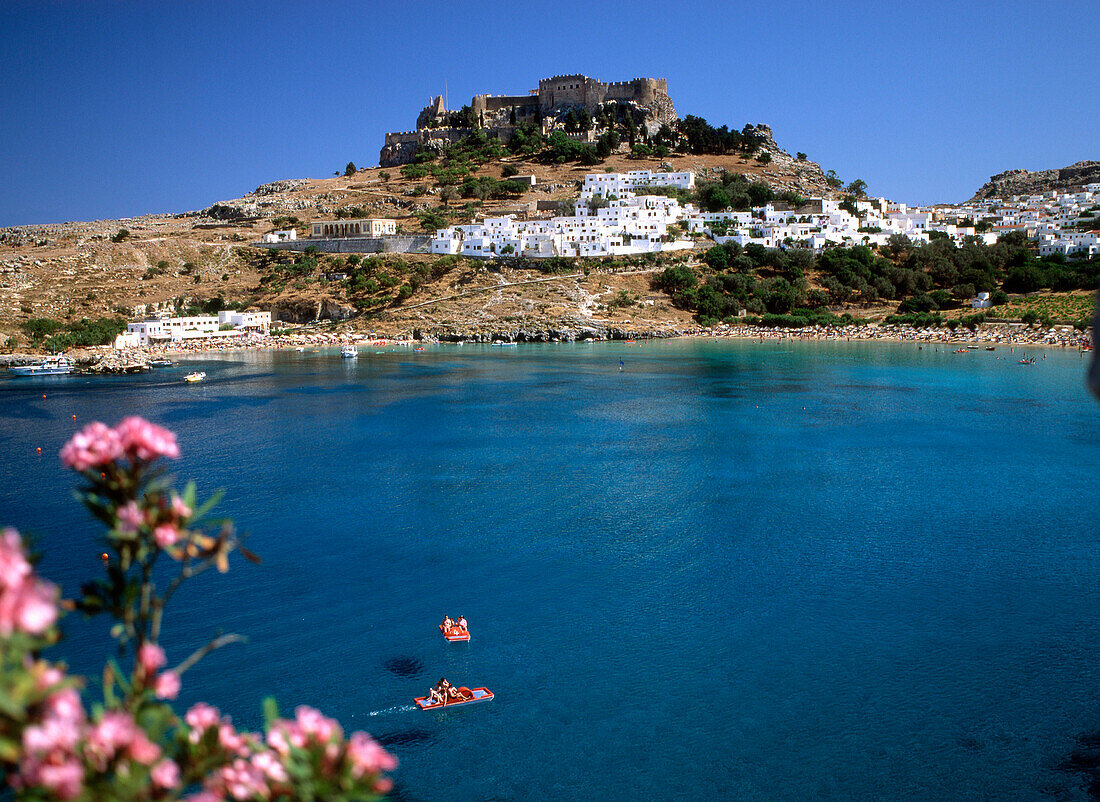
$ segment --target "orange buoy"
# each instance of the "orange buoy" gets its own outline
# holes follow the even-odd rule
[[[105,552],[101,554],[101,559],[106,563],[109,559],[109,555]]]
[[[42,397],[44,399],[46,398],[46,394],[43,394]]]
[[[73,421],[74,419],[75,421],[77,416],[74,413],[72,416]]]
[[[36,450],[37,453],[41,453],[42,450],[41,447],[38,447]]]

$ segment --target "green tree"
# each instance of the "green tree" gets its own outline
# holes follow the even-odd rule
[[[344,175],[347,177],[353,176],[356,173],[357,169],[354,163],[349,161],[345,168]]]
[[[447,219],[437,212],[432,210],[426,210],[419,213],[418,216],[422,230],[433,232],[447,227]]]
[[[847,186],[846,191],[857,198],[861,198],[865,196],[867,187],[866,183],[860,179],[856,179]]]

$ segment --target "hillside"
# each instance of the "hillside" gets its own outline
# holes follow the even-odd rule
[[[1035,171],[1020,169],[1009,170],[995,175],[975,193],[970,202],[984,200],[990,198],[1006,198],[1015,195],[1026,195],[1037,194],[1053,190],[1064,190],[1090,183],[1100,183],[1100,161],[1082,160],[1064,168]]]
[[[830,192],[820,165],[791,157],[776,145],[767,126],[761,126],[761,152],[768,152],[772,161],[766,164],[746,155],[670,155],[664,159],[634,159],[618,151],[596,166],[545,163],[531,158],[508,156],[474,167],[473,176],[500,178],[505,168],[537,177],[537,185],[518,198],[446,200],[431,180],[404,178],[398,169],[373,168],[327,179],[296,179],[268,183],[240,198],[221,201],[197,212],[0,229],[0,334],[19,336],[20,325],[31,319],[47,318],[67,322],[117,316],[132,318],[158,311],[246,304],[279,311],[292,321],[353,315],[346,292],[320,282],[261,283],[265,271],[252,244],[272,230],[296,226],[300,237],[308,234],[310,221],[358,216],[395,218],[404,231],[423,231],[418,214],[434,210],[453,222],[477,216],[527,212],[538,201],[568,201],[575,198],[577,184],[587,172],[669,168],[694,171],[700,178],[715,177],[728,170],[770,185],[776,192],[791,191],[808,196]],[[550,305],[560,309],[542,321],[548,326],[592,305],[588,297],[604,290],[579,282],[561,282],[561,296]],[[514,310],[477,300],[469,306],[456,302],[440,319],[476,313],[477,317],[515,317]],[[681,325],[689,316],[666,305],[636,310],[645,325]],[[646,293],[646,280],[625,278],[612,281],[615,290],[622,288],[639,295]],[[532,296],[525,305],[538,310],[542,301]],[[405,317],[394,310],[394,325],[406,325]],[[540,286],[537,295],[550,297],[556,290]],[[410,256],[403,261],[411,265],[429,258]],[[418,288],[418,301],[430,288],[423,284]],[[538,271],[515,271],[538,279]],[[426,320],[426,310],[410,317]]]

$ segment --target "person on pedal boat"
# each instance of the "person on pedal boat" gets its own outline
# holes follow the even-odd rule
[[[431,688],[429,695],[429,704],[446,704],[448,693],[448,689],[453,688],[445,678],[442,678],[437,684]]]
[[[445,615],[445,617],[442,624],[443,630],[445,634],[450,634],[450,633],[454,626],[454,622],[449,615]]]
[[[455,623],[458,628],[464,633],[468,633],[468,626],[467,621],[465,617],[460,615]]]

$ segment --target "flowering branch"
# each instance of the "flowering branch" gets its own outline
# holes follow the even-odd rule
[[[159,640],[165,606],[184,581],[213,567],[226,574],[233,550],[257,564],[260,559],[243,547],[230,522],[202,522],[219,497],[197,506],[193,483],[180,495],[168,487],[158,459],[179,457],[174,434],[139,418],[128,418],[113,429],[96,422],[84,428],[61,450],[61,459],[87,482],[78,497],[106,529],[105,577],[84,584],[81,599],[61,603],[57,587],[37,577],[18,532],[9,528],[0,533],[0,782],[13,789],[18,800],[177,800],[185,797],[196,802],[216,800],[375,799],[393,787],[385,772],[394,770],[397,761],[362,731],[346,737],[338,723],[307,707],[299,707],[293,720],[280,719],[273,699],[265,702],[266,733],[236,732],[231,721],[205,702],[194,705],[181,720],[168,703],[179,695],[182,675],[212,650],[246,639],[236,634],[218,635],[170,670]],[[103,702],[86,711],[79,691],[83,681],[66,674],[65,665],[42,660],[40,653],[60,640],[56,625],[62,607],[94,615],[105,613],[117,620],[110,633],[124,650],[132,642],[135,662],[129,672],[110,659],[103,670]],[[177,562],[180,568],[159,596],[156,581],[162,556]],[[216,535],[206,533],[206,525],[219,525]]]

